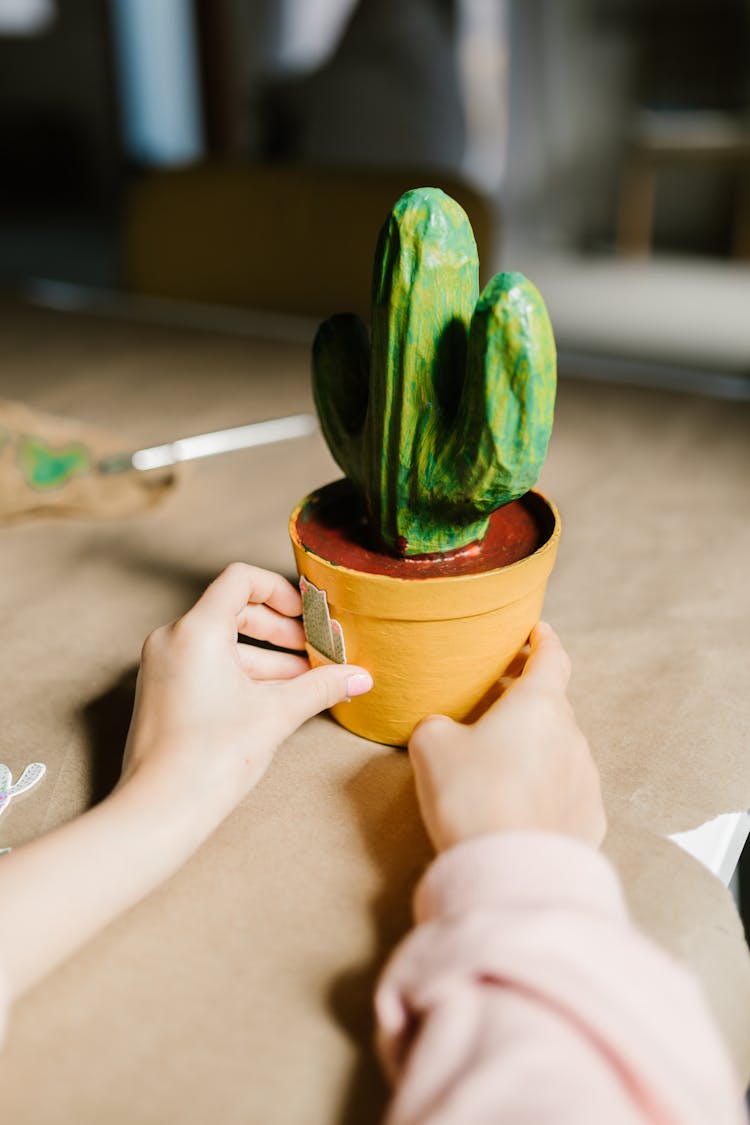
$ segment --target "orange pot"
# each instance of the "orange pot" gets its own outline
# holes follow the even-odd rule
[[[506,567],[452,577],[404,578],[369,573],[333,563],[305,546],[305,520],[299,517],[317,494],[305,498],[291,515],[289,529],[299,575],[327,595],[329,615],[340,627],[348,661],[370,670],[374,681],[372,692],[332,708],[335,719],[347,729],[376,742],[404,746],[418,722],[428,714],[441,713],[460,721],[476,711],[520,650],[540,616],[547,580],[555,562],[561,526],[556,506],[535,491],[535,504],[544,516],[543,544],[532,554]],[[326,656],[308,645],[312,665],[326,663]]]

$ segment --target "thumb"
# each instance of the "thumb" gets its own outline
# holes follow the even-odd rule
[[[425,717],[416,727],[409,740],[408,749],[415,771],[420,773],[434,757],[459,748],[464,744],[467,731],[465,726],[444,715],[436,714]]]
[[[373,683],[371,675],[363,668],[351,665],[328,664],[311,670],[277,686],[280,695],[286,727],[290,733],[308,719],[336,704],[363,694],[371,690]]]

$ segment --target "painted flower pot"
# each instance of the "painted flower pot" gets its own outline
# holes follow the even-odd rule
[[[429,713],[444,713],[459,721],[479,713],[540,616],[547,580],[554,564],[560,533],[560,520],[555,506],[535,490],[494,514],[485,541],[452,555],[401,560],[369,549],[365,519],[350,483],[344,479],[310,494],[292,513],[289,528],[303,593],[308,653],[314,666],[342,659],[369,669],[375,682],[372,692],[332,708],[333,715],[342,726],[375,742],[405,746],[416,724]]]

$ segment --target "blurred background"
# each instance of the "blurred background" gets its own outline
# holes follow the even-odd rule
[[[350,307],[364,311],[376,230],[390,205],[406,187],[433,184],[455,195],[473,218],[486,278],[500,267],[522,269],[541,287],[553,315],[563,373],[690,390],[722,397],[750,399],[750,0],[0,0],[0,286],[62,308],[133,301],[165,317],[241,308],[312,318]]]

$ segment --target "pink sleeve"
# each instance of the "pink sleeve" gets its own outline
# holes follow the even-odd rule
[[[395,1090],[387,1125],[508,1122],[518,1125],[614,1125],[642,1123],[665,1125],[732,1125],[746,1121],[738,1086],[696,981],[636,928],[628,918],[617,876],[605,857],[572,839],[551,834],[507,833],[473,839],[439,856],[418,886],[415,903],[416,927],[394,953],[376,993],[379,1051]]]

